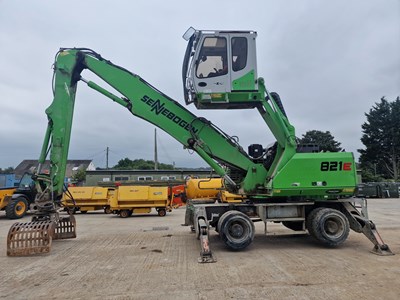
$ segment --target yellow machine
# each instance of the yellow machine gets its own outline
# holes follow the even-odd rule
[[[219,198],[221,202],[226,203],[237,203],[244,202],[242,201],[246,198],[242,195],[234,194],[227,191],[221,191],[219,194]]]
[[[223,187],[222,178],[213,178],[211,179],[189,179],[186,183],[185,194],[186,192],[186,198],[192,201],[196,201],[197,200],[201,201],[210,200],[215,200],[219,202],[227,203],[238,203],[243,201],[244,196],[228,192]]]
[[[7,205],[8,205],[9,201],[11,198],[13,194],[16,190],[16,188],[3,188],[1,189],[0,190],[0,210],[4,210]]]
[[[79,211],[82,213],[87,213],[88,211],[101,210],[103,209],[105,213],[111,213],[109,202],[109,198],[113,196],[114,192],[114,188],[96,187],[69,187],[67,192],[64,193],[62,201],[65,207],[72,209],[75,213],[75,211]]]
[[[211,179],[191,179],[187,180],[186,185],[186,199],[192,199],[217,198],[219,191],[222,190],[222,178],[213,178]]]
[[[124,218],[131,216],[134,213],[150,213],[153,207],[157,210],[159,216],[165,216],[167,211],[172,211],[171,202],[171,196],[170,189],[166,187],[138,186],[119,186],[115,191],[114,196],[110,197],[110,208],[112,212],[119,215]]]

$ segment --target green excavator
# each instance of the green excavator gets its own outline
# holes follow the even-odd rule
[[[295,129],[289,122],[279,95],[267,90],[263,79],[257,76],[256,48],[256,31],[206,31],[196,30],[191,27],[183,36],[188,43],[183,62],[182,74],[185,104],[193,104],[199,109],[256,109],[276,139],[268,148],[254,142],[246,151],[240,145],[236,137],[228,135],[209,120],[194,115],[179,103],[158,90],[139,76],[111,62],[92,50],[85,48],[61,48],[57,54],[54,65],[53,101],[47,109],[48,125],[36,172],[33,177],[38,192],[32,209],[34,213],[31,222],[14,224],[10,229],[7,241],[7,255],[12,256],[27,255],[50,252],[52,240],[76,237],[76,222],[73,215],[60,215],[61,199],[64,191],[64,179],[68,154],[76,93],[78,83],[84,83],[91,88],[127,109],[132,114],[159,127],[180,142],[184,147],[197,153],[223,179],[225,191],[240,195],[243,200],[238,203],[210,202],[189,202],[187,206],[186,223],[192,227],[200,241],[201,248],[199,262],[214,262],[208,239],[210,227],[215,227],[228,249],[241,250],[250,245],[254,238],[254,221],[279,222],[292,230],[307,232],[324,245],[331,247],[339,246],[347,239],[350,229],[364,233],[374,244],[373,252],[383,255],[392,254],[388,246],[383,242],[374,225],[367,217],[365,205],[356,208],[354,196],[356,187],[356,166],[352,152],[321,152],[316,145],[301,145],[296,138]],[[106,83],[106,87],[85,79],[81,76],[88,71],[95,74]],[[51,163],[50,174],[42,174],[41,165],[49,155]]]

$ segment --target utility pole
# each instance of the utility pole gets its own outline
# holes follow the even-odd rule
[[[154,169],[157,170],[158,170],[158,164],[157,147],[157,132],[155,127],[154,138],[154,164],[155,162]]]
[[[109,167],[109,148],[107,145],[106,152],[106,168],[108,171]]]

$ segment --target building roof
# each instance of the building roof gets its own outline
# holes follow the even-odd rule
[[[91,160],[68,160],[66,170],[66,177],[70,177],[79,169],[90,170],[94,170],[95,168]],[[30,172],[30,173],[34,172],[38,165],[38,160],[24,160],[15,168],[14,172],[17,177],[22,177],[25,172]],[[42,172],[45,173],[50,170],[50,161],[46,160],[42,167]]]
[[[189,174],[195,172],[195,173],[206,174],[210,174],[212,170],[211,168],[175,168],[177,169],[169,170],[165,170],[143,169],[129,169],[125,170],[117,169],[106,169],[88,170],[87,174],[94,174],[92,175],[101,174],[99,175],[106,174],[144,174],[142,173],[149,174]]]

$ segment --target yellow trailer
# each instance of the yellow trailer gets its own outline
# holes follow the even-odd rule
[[[120,186],[115,190],[115,194],[110,199],[110,208],[112,212],[119,215],[124,218],[131,216],[134,213],[150,213],[153,207],[155,208],[159,216],[165,216],[167,211],[172,211],[171,202],[171,190],[169,187],[135,186]]]
[[[100,210],[104,210],[105,213],[111,213],[109,202],[109,199],[113,197],[114,193],[114,188],[98,187],[69,187],[67,192],[63,193],[63,203],[65,207],[71,209],[75,212],[75,211],[79,211],[82,213],[86,213],[89,211]]]

